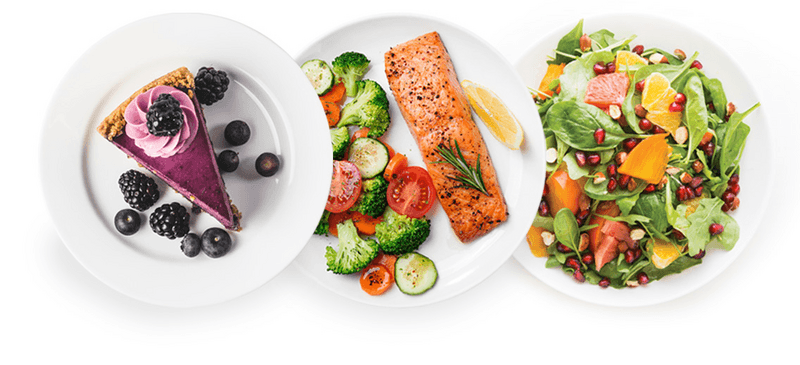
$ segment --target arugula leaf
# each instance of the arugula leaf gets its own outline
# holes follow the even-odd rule
[[[701,139],[708,129],[708,116],[702,81],[697,75],[692,75],[686,83],[683,92],[686,97],[686,105],[684,113],[685,123],[687,127],[689,136],[688,143],[688,148],[685,162],[687,162],[693,151],[699,144]]]
[[[707,246],[712,240],[709,230],[709,226],[713,223],[723,224],[724,232],[712,238],[721,243],[724,249],[728,250],[732,249],[738,239],[739,233],[739,227],[735,220],[727,214],[721,211],[723,201],[718,198],[704,198],[700,200],[696,210],[687,216],[686,213],[688,206],[682,203],[675,209],[679,215],[674,226],[684,234],[688,240],[688,254],[692,256],[697,254]]]
[[[548,126],[559,139],[573,148],[586,151],[600,151],[614,148],[626,138],[630,136],[612,119],[600,109],[591,105],[580,102],[570,101],[563,101],[555,104],[551,107],[546,117]],[[606,136],[602,144],[597,144],[593,135],[598,128],[604,128]]]
[[[695,259],[684,255],[679,257],[665,268],[661,269],[656,268],[655,266],[651,264],[643,268],[643,271],[651,281],[659,280],[666,276],[679,273],[690,267],[700,264],[703,261],[699,259]]]

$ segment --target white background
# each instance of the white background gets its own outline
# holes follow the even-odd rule
[[[158,1],[114,2],[71,1],[48,4],[28,2],[5,5],[0,17],[2,35],[0,101],[4,115],[2,198],[3,209],[0,272],[0,363],[206,363],[367,363],[696,363],[705,362],[770,363],[780,360],[797,361],[798,294],[797,267],[800,262],[800,235],[797,230],[798,190],[798,86],[800,82],[800,50],[794,10],[777,1],[726,2],[672,1],[654,3],[641,1],[518,1],[462,2],[407,1],[395,3],[354,1],[209,2],[196,1],[177,3]],[[347,23],[374,15],[402,12],[439,17],[467,28],[491,43],[513,63],[541,34],[584,17],[613,12],[636,12],[661,15],[693,27],[719,43],[738,61],[755,85],[775,134],[779,170],[766,217],[752,242],[732,266],[700,290],[664,304],[630,309],[597,306],[567,297],[538,281],[512,259],[479,286],[450,300],[419,308],[385,309],[352,302],[322,288],[292,266],[257,290],[238,299],[209,307],[175,310],[137,302],[105,286],[79,265],[59,239],[41,197],[38,169],[38,143],[46,107],[56,86],[75,60],[96,41],[124,24],[155,14],[190,11],[224,16],[255,28],[294,56],[319,37]]]

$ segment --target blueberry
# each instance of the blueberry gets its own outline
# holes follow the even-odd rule
[[[201,241],[202,251],[208,256],[212,258],[218,258],[223,256],[230,251],[232,244],[231,237],[224,229],[218,228],[209,228],[202,234]]]
[[[278,170],[280,166],[280,162],[278,158],[275,154],[268,152],[260,154],[256,160],[256,171],[261,175],[265,177],[269,177],[275,174]]]
[[[197,256],[200,252],[202,248],[201,239],[197,234],[193,233],[189,233],[182,239],[181,244],[181,249],[186,256],[191,258]]]
[[[227,125],[224,132],[224,137],[228,143],[234,146],[238,146],[242,145],[248,141],[250,137],[251,133],[248,124],[240,120],[234,120]]]
[[[115,215],[114,222],[116,228],[122,235],[129,236],[135,233],[139,230],[141,222],[141,218],[138,212],[132,209],[122,209]]]
[[[235,171],[238,167],[239,163],[239,158],[237,153],[231,150],[223,150],[217,157],[217,163],[220,170],[224,172],[231,172]]]

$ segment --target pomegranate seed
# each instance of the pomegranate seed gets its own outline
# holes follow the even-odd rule
[[[617,165],[612,163],[607,166],[607,171],[609,179],[610,178],[615,178],[617,174]]]
[[[685,239],[685,235],[681,234],[683,233],[678,230],[674,229],[672,230],[672,234],[677,240],[681,240]]]
[[[604,129],[602,128],[598,128],[594,133],[594,138],[597,144],[599,145],[603,143],[605,139],[606,133]]]
[[[640,258],[642,254],[642,250],[640,248],[636,248],[634,251],[634,261],[639,259]]]
[[[666,133],[664,129],[661,127],[657,125],[653,125],[653,127],[652,132],[655,134],[661,134]]]
[[[740,191],[740,185],[736,184],[732,184],[734,185],[729,185],[729,187],[725,190],[735,194],[733,195],[738,195]]]
[[[594,152],[590,153],[586,156],[586,163],[590,165],[591,166],[596,166],[600,163],[601,159],[601,157],[598,153]]]
[[[608,182],[607,189],[609,192],[613,192],[617,187],[617,183],[616,179],[612,178],[609,178]]]
[[[637,54],[637,55],[641,56],[644,51],[644,49],[643,45],[637,45],[632,48],[632,52]]]
[[[703,66],[701,62],[697,60],[694,60],[691,65],[690,68],[695,68],[699,70],[703,68]]]
[[[637,280],[640,285],[645,285],[649,283],[649,278],[646,273],[643,272],[639,272],[637,275]]]
[[[702,184],[704,180],[702,176],[696,176],[694,177],[693,177],[690,183],[690,185],[692,188],[696,188]]]
[[[605,64],[601,62],[597,62],[593,67],[594,73],[597,75],[599,75],[607,73],[608,71],[606,64]]]
[[[614,62],[610,62],[606,64],[606,68],[608,73],[614,73],[616,70],[616,66]]]
[[[705,255],[705,250],[701,250],[695,255],[691,256],[692,258],[697,259],[702,259]]]
[[[683,104],[686,102],[686,98],[685,94],[681,93],[677,93],[674,97],[674,100],[676,103]]]
[[[736,196],[732,192],[728,191],[725,191],[720,197],[723,201],[724,203],[728,203],[728,204],[732,203]]]
[[[574,257],[570,257],[566,259],[565,264],[568,268],[571,268],[575,270],[579,270],[580,266],[580,264],[578,260]]]
[[[641,80],[635,84],[635,87],[636,91],[641,92],[639,93],[643,92],[644,84],[645,84],[645,80]]]
[[[740,178],[738,174],[734,174],[729,178],[728,183],[728,185],[738,184]]]
[[[624,252],[624,256],[625,260],[628,264],[632,264],[635,260],[635,254],[633,250],[628,250]]]
[[[581,283],[585,282],[585,277],[583,273],[579,270],[576,270],[573,275],[573,278],[577,281]]]
[[[581,261],[586,264],[591,264],[594,260],[593,254],[591,253],[586,253],[582,255]]]
[[[704,187],[703,186],[699,186],[695,188],[694,191],[693,190],[695,196],[702,196],[703,191]]]
[[[650,193],[656,190],[656,185],[652,184],[648,184],[644,190],[645,193]]]
[[[652,122],[647,119],[641,119],[639,122],[639,128],[643,131],[648,131],[652,129],[654,127],[653,126]]]
[[[628,138],[623,141],[623,146],[626,151],[629,152],[638,145],[639,141],[638,139],[634,138]]]
[[[541,201],[539,207],[538,212],[540,216],[545,217],[551,216],[550,215],[550,210],[549,206],[546,201]]]
[[[724,203],[721,208],[722,213],[723,212],[727,212],[731,210],[732,205],[729,203]]]
[[[578,166],[582,167],[585,166],[586,162],[586,154],[582,151],[576,151],[575,153],[575,157],[578,164]]]
[[[738,209],[738,208],[740,204],[740,199],[737,197],[736,197],[731,204],[730,210],[732,211]]]
[[[621,174],[618,180],[619,185],[624,187],[627,186],[631,179],[631,178],[629,175]]]
[[[685,201],[689,199],[688,194],[688,190],[685,185],[681,185],[676,191],[676,196],[679,202],[681,202]]]
[[[715,113],[715,108],[713,104],[714,103],[709,102],[708,104],[707,102],[707,108],[708,108],[710,112]]]
[[[714,152],[716,147],[713,141],[710,141],[704,145],[701,146],[701,147],[704,152],[708,157],[712,156]]]
[[[676,102],[674,102],[670,104],[669,109],[670,112],[679,112],[683,111],[683,105]]]
[[[718,223],[712,223],[709,227],[709,233],[713,236],[723,233],[725,227]]]
[[[559,252],[563,253],[567,253],[572,251],[570,248],[563,244],[559,242],[556,247]]]
[[[606,288],[610,286],[610,279],[606,278],[608,277],[603,277],[598,283],[598,287],[599,286],[603,288]]]
[[[547,184],[545,184],[543,189],[542,196],[544,196],[548,195],[549,191],[549,188]]]

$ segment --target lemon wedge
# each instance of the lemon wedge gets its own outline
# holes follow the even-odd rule
[[[523,140],[523,130],[518,120],[495,93],[486,87],[468,80],[463,80],[460,85],[465,92],[472,108],[489,129],[496,139],[512,150],[518,150]]]

